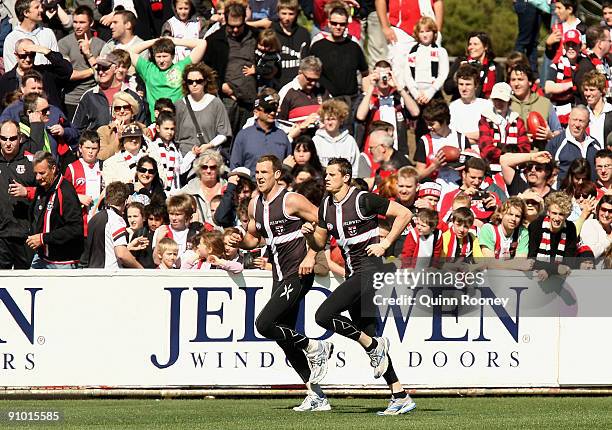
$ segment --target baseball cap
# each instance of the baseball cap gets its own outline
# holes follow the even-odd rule
[[[252,180],[251,175],[250,169],[249,169],[245,167],[235,167],[229,174],[229,176],[234,175],[236,175],[244,178],[250,180]]]
[[[563,36],[563,44],[569,43],[573,43],[577,45],[581,45],[582,44],[581,39],[581,33],[578,31],[574,29],[569,29]]]
[[[279,106],[277,98],[272,93],[267,95],[261,95],[256,99],[254,104],[255,108],[260,108],[268,112],[273,112],[277,111]]]
[[[110,53],[103,56],[98,57],[96,61],[96,65],[97,64],[104,67],[110,67],[111,65],[115,65],[119,64],[119,58],[115,55],[111,53]]]
[[[142,137],[143,133],[140,127],[136,124],[133,123],[126,126],[121,134],[121,139],[128,137]]]
[[[493,87],[491,92],[490,99],[497,99],[502,100],[506,102],[509,102],[511,98],[512,90],[509,84],[504,82],[497,82]]]

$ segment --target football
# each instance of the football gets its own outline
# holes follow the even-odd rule
[[[448,146],[445,146],[440,149],[444,154],[447,162],[450,163],[455,162],[459,159],[460,155],[460,149],[456,147],[447,145]]]
[[[535,136],[539,127],[547,127],[547,123],[540,113],[535,111],[529,113],[527,120],[527,130],[531,135]]]

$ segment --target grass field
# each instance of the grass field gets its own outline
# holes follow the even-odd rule
[[[331,399],[333,411],[316,413],[296,413],[290,409],[302,400],[291,398],[268,399],[143,400],[80,400],[0,401],[0,410],[4,416],[0,421],[1,429],[172,429],[255,429],[317,429],[368,430],[391,429],[436,429],[549,429],[562,430],[585,429],[612,429],[612,397],[522,397],[490,398],[427,398],[417,399],[418,408],[409,414],[395,417],[378,417],[374,413],[386,405],[385,399]],[[8,423],[5,418],[7,410],[60,410],[64,416],[62,423],[47,425],[40,423],[27,424]]]

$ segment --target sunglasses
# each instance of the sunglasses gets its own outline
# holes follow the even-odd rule
[[[581,198],[586,199],[592,196],[590,195],[592,194],[583,193],[579,193],[581,194],[576,194],[573,196],[577,199]]]
[[[6,142],[13,142],[18,140],[18,135],[12,136],[1,136],[0,134],[0,140]]]
[[[154,175],[157,173],[156,169],[149,169],[142,167],[141,167],[137,169],[137,172],[143,174],[147,173],[153,175]]]
[[[41,114],[45,116],[48,116],[50,112],[50,108],[48,107],[46,108],[45,108],[41,110],[40,111]]]
[[[203,78],[201,79],[187,79],[186,81],[188,85],[202,85],[205,81]]]
[[[109,70],[111,66],[105,66],[98,64],[95,67],[95,69],[99,72],[104,72]]]
[[[36,56],[36,53],[26,53],[24,54],[16,54],[17,58],[21,59],[22,60],[29,58],[32,59]]]
[[[602,207],[604,206],[600,207],[600,212],[608,213],[612,213],[612,207]]]
[[[202,167],[201,165],[201,170],[217,170],[218,166],[216,165],[203,165]]]
[[[336,27],[336,26],[340,27],[344,27],[347,26],[347,22],[343,22],[329,21],[329,25],[332,26]]]
[[[526,201],[525,199],[525,204],[529,206],[529,205],[534,206],[539,206],[539,202],[536,200],[531,199],[527,199]]]
[[[132,111],[132,107],[129,105],[115,105],[113,108],[114,112],[120,112],[125,110],[126,111],[130,112]]]
[[[544,171],[544,166],[536,164],[527,164],[524,169],[527,173],[528,172],[535,168],[536,173],[537,172],[541,172]]]

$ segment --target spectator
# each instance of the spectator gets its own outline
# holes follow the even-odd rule
[[[500,160],[501,167],[504,180],[507,185],[507,191],[510,196],[517,195],[528,190],[536,194],[544,199],[552,190],[548,183],[553,174],[553,168],[552,157],[550,153],[546,151],[540,151],[533,153],[506,153],[501,155]]]
[[[448,76],[449,68],[447,51],[436,43],[438,31],[435,21],[429,17],[422,17],[415,26],[414,35],[416,42],[411,46],[407,60],[396,66],[396,70],[401,70],[400,79],[407,87],[411,95],[419,105],[426,105],[433,97],[442,98],[440,91]]]
[[[164,201],[166,196],[162,179],[161,179],[157,161],[146,154],[138,160],[136,167],[136,171],[134,179],[130,184],[130,202],[139,202],[147,206],[152,200]]]
[[[281,72],[281,46],[274,29],[266,29],[259,33],[258,38],[257,48],[255,52],[255,63],[252,65],[243,69],[244,75],[255,75],[257,82],[257,88],[259,92],[265,88],[272,88],[276,90],[280,89],[278,78],[280,78]]]
[[[257,118],[254,125],[241,130],[236,137],[233,144],[230,161],[230,170],[239,167],[246,167],[253,175],[257,161],[261,156],[270,154],[276,156],[282,160],[291,154],[291,145],[284,131],[278,128],[275,123],[276,113],[278,110],[278,104],[275,97],[270,95],[266,96],[260,96],[255,103],[255,114]]]
[[[146,220],[145,225],[142,229],[136,230],[132,236],[132,241],[137,238],[141,238],[140,242],[147,244],[142,250],[134,250],[133,254],[140,264],[145,268],[155,268],[156,266],[153,260],[153,252],[152,248],[154,231],[162,225],[168,223],[168,214],[165,206],[165,202],[153,202],[146,206],[144,212]]]
[[[428,268],[436,265],[436,261],[440,256],[442,251],[443,241],[441,238],[442,232],[436,228],[439,222],[438,213],[432,209],[425,208],[420,210],[415,217],[415,226],[407,228],[406,239],[401,250],[402,268]]]
[[[113,53],[99,58],[98,57],[96,67],[98,79],[98,84],[84,93],[80,100],[74,115],[73,120],[74,127],[80,132],[84,130],[97,130],[102,126],[107,125],[113,121],[114,112],[112,105],[115,95],[120,92],[127,93],[136,103],[137,108],[132,112],[132,116],[138,121],[142,123],[146,120],[144,103],[140,96],[129,88],[127,84],[122,82],[117,79],[118,71],[117,72],[118,59]]]
[[[587,108],[589,112],[589,125],[588,132],[594,139],[603,144],[612,130],[612,105],[605,100],[606,83],[605,76],[597,71],[593,70],[584,76],[581,89],[584,98],[587,104]]]
[[[161,270],[168,270],[177,268],[175,265],[178,258],[178,254],[179,248],[178,244],[172,239],[168,237],[164,237],[166,238],[161,239],[156,247],[156,254],[160,260],[160,264],[157,268]]]
[[[127,50],[133,46],[144,41],[140,37],[135,35],[135,30],[137,22],[137,19],[133,12],[128,10],[119,10],[114,12],[111,19],[110,28],[112,33],[112,37],[105,45],[102,49],[100,55],[106,55],[117,49],[122,49]]]
[[[182,88],[184,97],[176,102],[176,142],[182,154],[186,155],[195,147],[199,147],[198,151],[202,152],[208,149],[215,148],[226,142],[228,138],[232,136],[232,131],[229,118],[222,102],[215,96],[217,91],[216,80],[216,73],[209,67],[201,63],[188,65],[183,72]]]
[[[528,257],[535,258],[534,268],[538,281],[546,281],[550,275],[555,274],[562,276],[568,275],[571,268],[574,264],[572,260],[577,254],[578,239],[575,226],[573,222],[566,220],[571,210],[571,198],[563,192],[554,192],[547,196],[546,201],[547,213],[529,225],[529,252]]]
[[[310,45],[310,36],[307,30],[297,23],[300,9],[298,0],[278,0],[277,12],[278,14],[278,21],[273,21],[272,26],[282,47],[281,52],[281,76],[278,83],[281,87],[289,83],[297,76],[300,62],[304,55]]]
[[[39,45],[34,44],[32,40],[24,38],[16,41],[15,46],[16,66],[9,70],[0,78],[0,99],[4,98],[7,93],[17,90],[24,74],[31,70],[37,70],[43,77],[43,85],[48,98],[52,104],[59,107],[63,106],[62,97],[62,85],[69,80],[72,73],[72,67],[70,63],[64,59],[60,53]],[[34,58],[37,53],[41,54],[47,60],[45,64],[39,64],[35,65]]]
[[[505,201],[499,209],[496,217],[492,217],[491,223],[486,224],[479,230],[479,240],[482,252],[484,257],[493,258],[503,260],[513,259],[517,257],[527,257],[529,244],[529,237],[527,229],[523,225],[523,220],[525,215],[526,209],[524,201],[517,197],[511,197]]]
[[[102,179],[102,163],[98,156],[100,149],[100,139],[97,133],[88,130],[83,133],[79,142],[79,152],[81,156],[79,159],[68,165],[63,177],[73,185],[82,208],[83,223],[84,229],[84,236],[88,237],[88,223],[95,213],[104,185]]]
[[[612,191],[612,151],[609,149],[600,149],[595,155],[595,168],[597,179],[596,183],[598,187],[598,194],[610,194]]]
[[[546,57],[554,63],[563,53],[565,46],[565,36],[568,31],[575,30],[581,34],[585,34],[587,30],[586,25],[580,21],[580,19],[576,17],[578,2],[577,0],[557,0],[554,5],[555,7],[555,14],[559,21],[552,26],[552,31],[546,39],[546,46],[545,53]]]
[[[445,93],[452,96],[452,100],[459,99],[459,94],[455,78],[455,74],[461,65],[465,63],[469,63],[475,65],[479,70],[479,82],[478,97],[487,98],[488,100],[495,82],[503,82],[503,68],[494,62],[495,55],[493,51],[491,41],[487,33],[481,32],[473,32],[468,34],[468,41],[466,49],[466,56],[457,58],[450,68],[448,77],[444,84],[444,89]]]
[[[293,149],[293,153],[286,158],[283,162],[284,165],[290,167],[294,176],[298,168],[307,166],[312,168],[320,176],[323,172],[323,168],[317,152],[316,146],[311,138],[307,136],[302,136],[292,142]]]
[[[103,162],[103,178],[105,183],[120,181],[126,183],[130,183],[134,180],[136,172],[136,166],[139,159],[146,155],[152,156],[159,165],[159,157],[155,147],[147,145],[144,141],[142,128],[133,123],[126,126],[121,133],[119,137],[119,151]]]
[[[166,98],[161,98],[156,101],[154,109],[154,116],[156,122],[162,112],[168,113],[175,118],[176,113],[176,109],[174,103],[170,99]],[[151,133],[151,139],[157,139],[157,123],[153,123],[148,126],[148,129]],[[178,150],[178,144],[177,147]]]
[[[33,69],[23,74],[21,81],[20,88],[21,98],[13,102],[4,110],[0,116],[0,121],[10,119],[16,122],[21,122],[21,118],[24,108],[24,103],[23,99],[30,94],[42,95],[44,91],[42,74]],[[48,134],[50,146],[52,148],[57,148],[59,137],[67,144],[72,147],[76,147],[78,140],[78,131],[73,126],[59,107],[51,104],[48,116],[47,127],[51,128],[56,125],[60,126],[63,130],[63,135],[59,135],[59,127],[54,128],[55,133]]]
[[[0,123],[0,163],[3,167],[0,176],[0,217],[3,221],[0,226],[0,269],[29,269],[32,258],[32,253],[25,243],[30,228],[29,217],[30,203],[27,198],[28,194],[28,189],[36,185],[32,164],[24,152],[24,148],[20,143],[20,137],[18,124],[10,120],[5,120]]]
[[[212,149],[206,149],[195,162],[193,166],[197,176],[190,180],[181,190],[182,193],[186,193],[195,197],[197,203],[199,219],[203,222],[213,224],[213,220],[210,207],[212,199],[218,195],[222,195],[227,182],[220,177],[225,166],[222,157],[219,152]]]
[[[580,237],[584,245],[587,245],[592,251],[598,264],[601,260],[605,252],[612,244],[612,195],[604,195],[597,205],[595,213],[595,218],[587,219],[584,223],[580,232]]]
[[[317,130],[313,139],[321,165],[325,168],[331,158],[345,158],[351,163],[353,171],[357,173],[358,167],[359,149],[354,139],[346,129],[341,130],[342,125],[349,114],[349,108],[344,101],[337,99],[324,101],[319,111],[319,115],[323,127]]]
[[[82,261],[89,268],[117,269],[122,268],[143,268],[130,251],[143,249],[146,243],[139,237],[133,242],[128,244],[128,236],[127,227],[123,217],[127,200],[129,195],[129,190],[126,184],[119,182],[112,182],[107,186],[106,209],[99,212],[91,219],[89,230]]]
[[[73,71],[70,80],[65,89],[65,101],[68,117],[72,118],[80,99],[84,92],[96,85],[95,79],[95,69],[96,59],[99,55],[105,43],[93,34],[92,29],[93,23],[93,11],[87,6],[79,6],[74,11],[72,15],[72,22],[73,32],[58,42],[59,50],[66,60],[71,62]]]
[[[580,34],[577,30],[568,30],[563,37],[563,52],[551,63],[550,70],[544,88],[545,91],[549,96],[554,106],[561,125],[566,126],[571,108],[574,101],[576,88],[574,81],[574,76],[577,70],[577,66],[582,54],[580,54],[582,45]]]
[[[569,167],[573,160],[580,158],[584,155],[591,167],[595,166],[594,165],[595,154],[601,147],[600,143],[587,134],[586,131],[589,125],[589,112],[587,108],[582,105],[578,105],[571,110],[568,126],[564,133],[558,135],[547,143],[546,150],[552,155],[554,160],[558,162],[560,170],[558,177],[560,182],[566,177]],[[594,169],[591,168],[591,179],[596,180]]]
[[[203,39],[206,31],[206,26],[202,17],[198,16],[191,0],[173,0],[172,4],[174,15],[163,24],[161,31],[161,37],[167,36],[171,38],[192,39]],[[183,46],[178,46],[175,51],[174,62],[177,63],[185,58],[190,54],[190,50]]]
[[[239,3],[229,3],[225,8],[225,25],[206,38],[209,45],[203,61],[218,73],[217,85],[221,90],[221,97],[229,116],[234,137],[245,123],[253,108],[253,104],[257,94],[256,81],[255,76],[245,76],[242,68],[255,64],[255,51],[257,44],[257,35],[245,24],[246,18],[246,7]]]
[[[474,264],[477,258],[483,257],[482,251],[479,242],[478,237],[470,231],[474,225],[475,219],[473,212],[469,208],[461,207],[452,211],[452,220],[447,231],[442,234],[443,243],[440,256],[447,261],[452,263],[458,260],[470,264]]]
[[[524,192],[519,194],[518,197],[524,201],[526,210],[525,211],[525,215],[523,220],[523,224],[526,228],[541,215],[544,211],[544,200],[540,195],[533,191],[528,190]]]
[[[537,75],[538,67],[538,46],[540,30],[542,19],[544,14],[548,15],[550,12],[550,7],[547,3],[542,6],[537,3],[533,3],[528,0],[516,0],[514,3],[514,9],[518,18],[518,32],[514,50],[525,54],[528,59],[533,73]]]
[[[37,184],[31,216],[32,222],[31,235],[27,237],[26,244],[36,252],[30,267],[34,269],[67,269],[76,268],[83,250],[83,222],[80,203],[74,187],[60,175],[57,163],[52,153],[40,151],[34,155],[32,162]]]
[[[52,30],[41,26],[43,15],[43,8],[40,0],[17,0],[15,3],[15,13],[19,23],[4,39],[3,49],[4,69],[9,72],[17,65],[16,48],[17,41],[24,39],[34,40],[38,46],[44,47],[54,52],[58,52],[58,46],[56,38]],[[36,55],[34,64],[48,64],[49,60],[42,55]]]
[[[593,217],[597,203],[597,190],[594,182],[587,180],[575,186],[573,190],[572,199],[572,210],[567,219],[574,222],[578,236],[580,235],[581,229],[585,221]]]
[[[501,82],[494,85],[491,95],[491,99],[493,107],[482,112],[479,123],[479,130],[480,136],[479,141],[480,155],[490,163],[499,163],[499,159],[503,148],[507,145],[517,145],[519,152],[530,152],[531,148],[527,134],[525,124],[516,112],[510,110],[510,103],[512,91],[510,86],[506,82]]]
[[[190,151],[184,158],[178,149],[174,140],[175,132],[175,118],[172,113],[165,111],[157,115],[156,124],[156,140],[151,144],[157,146],[162,164],[159,166],[166,191],[170,192],[175,191],[181,188],[181,176],[190,170],[196,157],[196,151]],[[199,149],[197,146],[193,148]]]
[[[611,48],[610,29],[595,25],[589,27],[586,31],[586,55],[581,58],[578,64],[578,69],[575,75],[574,82],[577,88],[582,88],[582,84],[586,73],[592,70],[596,70],[605,76],[607,84],[606,87],[607,91],[605,95],[606,99],[610,99],[610,90],[612,86],[612,73],[607,55]],[[576,97],[575,104],[585,104],[584,95],[578,91],[574,93]]]
[[[449,126],[452,129],[465,135],[472,144],[478,143],[480,136],[479,123],[481,116],[484,112],[492,110],[493,105],[491,101],[476,96],[479,83],[479,72],[478,68],[470,64],[463,64],[458,69],[455,75],[459,96],[459,98],[451,102],[449,106],[451,120]]]
[[[318,120],[318,111],[323,101],[331,98],[329,92],[320,86],[319,82],[323,65],[320,59],[314,56],[309,56],[301,59],[298,76],[292,81],[283,87],[279,93],[280,99],[280,110],[278,115],[280,120],[289,121],[300,127],[303,132]]]
[[[149,136],[148,130],[144,124],[134,120],[138,117],[140,107],[137,100],[128,92],[119,91],[114,94],[112,100],[112,119],[109,123],[98,128],[97,132],[100,137],[100,152],[98,156],[100,160],[106,160],[118,152],[120,144],[119,139],[126,127],[131,124],[137,125],[142,131],[144,136]]]
[[[135,66],[138,73],[145,83],[150,112],[153,120],[154,105],[157,99],[166,97],[174,101],[178,100],[182,94],[182,77],[185,67],[190,64],[194,64],[201,61],[207,46],[206,40],[190,39],[160,38],[143,42],[133,46],[129,50],[132,62]],[[192,49],[188,57],[174,64],[172,62],[176,46],[184,46]],[[138,55],[143,51],[150,48],[153,55],[154,61],[149,61]]]
[[[584,158],[580,157],[573,160],[570,165],[567,174],[560,184],[560,190],[566,192],[569,196],[573,196],[578,186],[582,184],[590,181],[592,169],[589,162]]]
[[[20,117],[19,129],[22,136],[21,145],[31,154],[41,151],[51,152],[51,147],[48,132],[46,126],[50,110],[48,102],[45,98],[33,92],[24,98],[23,111]],[[57,158],[57,147],[53,156]]]
[[[351,109],[358,95],[357,72],[361,74],[362,79],[368,75],[368,68],[364,53],[358,43],[345,35],[349,19],[348,8],[341,2],[330,5],[329,17],[330,35],[325,37],[322,33],[314,37],[308,54],[318,58],[322,61],[321,84],[335,97],[341,97]]]
[[[374,174],[373,181],[369,182],[369,185],[378,185],[381,181],[391,174],[395,173],[401,168],[405,166],[412,165],[406,155],[394,150],[393,147],[393,138],[386,132],[382,130],[376,130],[370,134],[369,149],[371,153],[373,161],[379,165]]]
[[[134,237],[134,233],[139,230],[143,230],[146,219],[145,214],[145,207],[142,203],[138,202],[134,202],[126,205],[125,216],[127,224],[128,242],[130,242]]]
[[[237,215],[237,208],[244,203],[248,204],[255,189],[255,185],[247,168],[239,167],[231,171],[228,177],[227,187],[222,196],[222,199],[214,215],[214,224],[223,227],[231,227],[240,225],[240,220]]]

